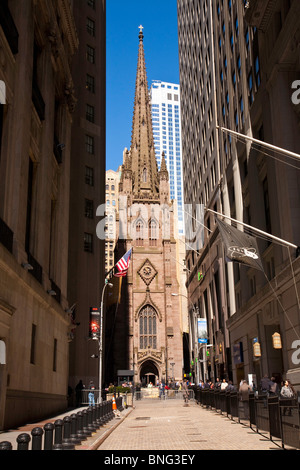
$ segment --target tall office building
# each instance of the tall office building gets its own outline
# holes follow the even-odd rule
[[[0,429],[15,428],[21,424],[44,418],[66,409],[68,387],[70,326],[68,287],[68,274],[70,169],[72,165],[71,150],[71,131],[75,99],[72,73],[70,65],[78,46],[78,38],[71,3],[61,0],[54,2],[20,0],[16,1],[5,0],[0,2],[0,42],[1,58],[0,77],[5,94],[0,109]]]
[[[98,343],[89,339],[89,312],[91,307],[99,307],[105,270],[104,239],[97,238],[96,227],[100,220],[96,215],[98,206],[105,205],[105,89],[106,25],[106,5],[104,0],[73,0],[74,17],[79,40],[79,47],[73,61],[74,87],[77,101],[74,113],[72,129],[72,150],[69,243],[69,276],[68,293],[71,307],[73,307],[73,320],[77,324],[73,340],[70,344],[70,379],[69,384],[73,389],[81,378],[85,386],[91,380],[98,384],[99,361],[92,356],[98,355]]]
[[[294,41],[299,33],[299,5],[297,1],[266,2],[255,0],[245,2],[209,0],[188,3],[178,0],[179,51],[182,104],[182,136],[185,200],[206,205],[205,219],[204,245],[202,252],[191,251],[187,253],[188,289],[192,302],[198,305],[201,317],[206,316],[208,321],[209,341],[213,346],[204,374],[227,375],[237,383],[249,373],[255,374],[258,382],[263,374],[275,375],[279,381],[283,376],[293,377],[293,383],[300,383],[297,366],[292,360],[293,339],[297,340],[299,332],[299,317],[297,313],[297,292],[295,288],[299,282],[299,263],[294,250],[289,251],[271,240],[258,239],[259,249],[263,262],[264,272],[235,263],[228,263],[224,255],[224,246],[215,222],[215,211],[299,245],[299,224],[295,223],[299,213],[299,173],[287,165],[282,155],[266,151],[263,146],[251,142],[251,137],[299,153],[299,116],[291,99],[291,86],[300,70]],[[281,338],[281,349],[275,347],[274,338],[279,334]],[[255,343],[261,346],[261,354],[256,354]],[[250,140],[243,139],[241,135],[247,135]]]
[[[152,83],[150,90],[152,113],[153,132],[156,158],[160,168],[162,153],[164,153],[170,180],[170,195],[171,199],[176,199],[177,203],[178,225],[178,232],[181,237],[184,233],[184,211],[182,164],[181,141],[181,121],[180,98],[180,85],[155,80]]]
[[[114,266],[116,261],[114,255],[115,246],[116,242],[117,230],[117,217],[119,206],[118,202],[119,200],[119,193],[120,169],[116,171],[110,169],[106,171],[106,185],[105,189],[106,197],[106,210],[105,245],[105,272],[107,273]]]

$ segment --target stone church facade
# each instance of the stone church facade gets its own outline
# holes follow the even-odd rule
[[[149,383],[159,379],[168,380],[181,380],[183,372],[183,319],[180,311],[179,296],[178,269],[176,257],[176,249],[177,239],[174,216],[174,203],[170,200],[169,187],[169,177],[164,156],[159,171],[155,156],[151,114],[144,54],[143,33],[141,29],[139,36],[139,46],[135,96],[130,150],[125,150],[119,190],[118,238],[116,260],[120,259],[125,252],[132,248],[132,254],[128,274],[122,280],[122,292],[114,325],[114,340],[113,353],[114,373],[122,369],[134,370],[134,383]]]

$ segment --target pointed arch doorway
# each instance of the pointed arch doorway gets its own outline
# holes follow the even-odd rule
[[[148,360],[141,366],[140,373],[140,379],[142,386],[147,386],[150,382],[155,386],[157,381],[159,377],[159,372],[157,367],[153,361],[149,360]]]

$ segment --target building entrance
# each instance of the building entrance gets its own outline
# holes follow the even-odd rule
[[[140,379],[142,386],[147,386],[151,383],[155,386],[157,381],[159,377],[159,373],[157,368],[155,364],[151,361],[146,361],[142,366],[140,372]]]

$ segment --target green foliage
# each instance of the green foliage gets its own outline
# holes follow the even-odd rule
[[[108,390],[108,393],[114,393],[115,391],[116,395],[118,393],[126,393],[126,392],[130,393],[131,391],[132,390],[128,387],[119,386],[113,387],[115,386],[110,386]]]

